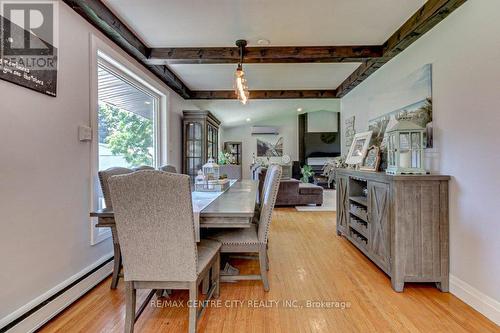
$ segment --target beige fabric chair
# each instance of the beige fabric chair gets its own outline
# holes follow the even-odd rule
[[[155,168],[151,166],[143,165],[141,166],[139,166],[132,169],[134,171],[151,170],[155,170]]]
[[[113,167],[108,169],[98,172],[99,181],[100,181],[101,188],[104,198],[105,204],[107,209],[112,209],[112,205],[111,198],[109,192],[109,188],[108,181],[110,177],[117,175],[121,175],[130,173],[135,171],[127,168],[119,167]]]
[[[136,289],[189,289],[190,302],[198,299],[198,287],[201,281],[209,276],[212,270],[211,286],[207,298],[219,295],[220,242],[204,240],[197,244],[195,238],[193,215],[189,176],[158,171],[140,171],[126,175],[111,177],[109,183],[117,230],[123,257],[124,277],[126,284],[126,309],[125,332],[133,332],[136,315]],[[189,307],[189,332],[195,332],[197,319],[200,314],[195,307]],[[145,303],[149,301],[153,294],[151,292]]]
[[[253,223],[258,223],[258,222],[260,218],[260,213],[261,213],[264,194],[266,190],[269,186],[270,177],[271,173],[266,173],[264,181],[261,192],[259,194],[259,201],[256,205],[254,212]],[[271,167],[273,166],[272,164]]]
[[[109,188],[108,181],[112,176],[119,175],[127,174],[135,172],[131,169],[120,167],[113,167],[108,169],[98,172],[98,175],[105,203],[107,209],[112,209],[111,197],[109,192]],[[121,253],[117,233],[115,227],[111,227],[112,238],[113,242],[114,258],[114,265],[111,284],[111,289],[116,289],[119,281],[120,273],[122,265]]]
[[[175,167],[176,166],[170,165],[164,165],[159,168],[159,170],[166,172],[175,173],[177,173],[177,171]]]
[[[264,291],[269,291],[269,285],[267,273],[268,268],[267,244],[270,224],[279,186],[282,170],[280,165],[272,165],[268,172],[270,175],[269,184],[263,194],[261,215],[258,224],[250,228],[240,229],[224,230],[210,234],[207,238],[219,241],[222,245],[221,250],[222,253],[257,253],[260,266],[260,275],[246,275],[224,276],[222,281],[255,280],[263,280]]]

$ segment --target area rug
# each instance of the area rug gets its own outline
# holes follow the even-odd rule
[[[305,211],[336,211],[336,191],[334,190],[324,190],[323,193],[323,205],[319,206],[314,205],[300,206],[295,206],[296,210],[300,212]]]

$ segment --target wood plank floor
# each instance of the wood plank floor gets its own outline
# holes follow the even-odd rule
[[[293,209],[276,209],[273,216],[269,248],[270,264],[270,292],[265,293],[260,282],[221,283],[221,307],[213,306],[207,309],[200,322],[198,332],[430,332],[500,332],[499,327],[449,293],[442,293],[429,284],[408,284],[403,293],[395,293],[391,288],[389,278],[346,240],[337,236],[335,229],[335,214],[330,212],[297,212]],[[107,279],[93,290],[42,328],[40,332],[123,332],[124,314],[123,282],[115,292],[109,289],[111,279]],[[186,306],[176,307],[172,305],[162,307],[148,306],[136,324],[136,332],[187,332],[187,310]],[[257,262],[239,259],[231,261],[245,273],[258,273]],[[341,302],[329,304],[334,308],[308,308],[307,300]],[[188,294],[183,291],[177,291],[167,300],[186,301]],[[254,301],[269,301],[265,304],[254,304]],[[255,307],[255,305],[266,305],[270,307]],[[291,301],[286,307],[285,300]]]

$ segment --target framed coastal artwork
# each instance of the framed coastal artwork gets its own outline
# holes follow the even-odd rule
[[[382,112],[385,110],[376,110],[378,114],[383,114],[369,121],[369,128],[373,133],[372,140],[372,144],[380,147],[382,152],[385,152],[386,144],[386,131],[393,127],[400,119],[408,120],[421,126],[426,129],[424,142],[426,148],[433,148],[433,116],[432,93],[432,65],[428,64],[405,77],[395,84],[392,84],[393,88],[389,92],[380,93],[379,98],[384,100],[384,104],[398,106],[390,112]]]

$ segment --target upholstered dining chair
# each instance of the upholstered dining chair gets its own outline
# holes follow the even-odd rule
[[[134,171],[151,170],[155,170],[155,168],[151,166],[143,165],[141,166],[139,166],[132,169]]]
[[[105,204],[107,209],[112,209],[112,205],[111,198],[109,190],[108,180],[113,176],[127,174],[135,172],[131,169],[120,167],[113,167],[108,169],[98,172],[98,175]],[[113,243],[114,257],[114,265],[111,284],[111,289],[116,289],[119,281],[120,273],[122,265],[121,253],[116,228],[114,226],[109,229],[111,229]],[[113,219],[112,217],[107,219]]]
[[[100,184],[106,207],[107,208],[111,209],[112,205],[111,198],[109,192],[109,188],[108,181],[111,176],[126,174],[134,172],[134,170],[128,168],[120,167],[113,167],[108,169],[100,171],[98,173]]]
[[[262,280],[265,291],[269,291],[268,272],[269,267],[268,262],[267,249],[267,245],[272,214],[276,200],[280,180],[282,172],[281,166],[277,165],[273,165],[267,170],[270,175],[269,184],[264,192],[262,200],[262,208],[259,223],[249,228],[235,229],[227,229],[210,234],[206,237],[222,243],[221,253],[254,253],[258,254],[260,270],[260,275],[246,275],[224,276],[222,281],[255,280]]]
[[[159,170],[166,172],[175,173],[177,173],[176,167],[172,165],[170,165],[166,164],[168,165],[164,165],[159,168]]]
[[[266,170],[266,173],[264,181],[261,192],[259,194],[259,202],[257,203],[256,204],[254,212],[253,223],[258,223],[263,204],[262,204],[265,191],[269,186],[270,176],[271,172],[267,172],[272,165]]]
[[[136,289],[189,289],[189,297],[190,303],[197,301],[200,282],[211,274],[212,278],[207,298],[219,295],[220,242],[202,239],[197,245],[195,238],[193,215],[189,176],[148,170],[109,178],[109,184],[117,230],[123,257],[124,275],[126,286],[126,306],[125,333],[133,332],[136,318],[140,313],[136,314]],[[196,332],[197,319],[203,310],[193,306],[189,308],[189,332]]]

